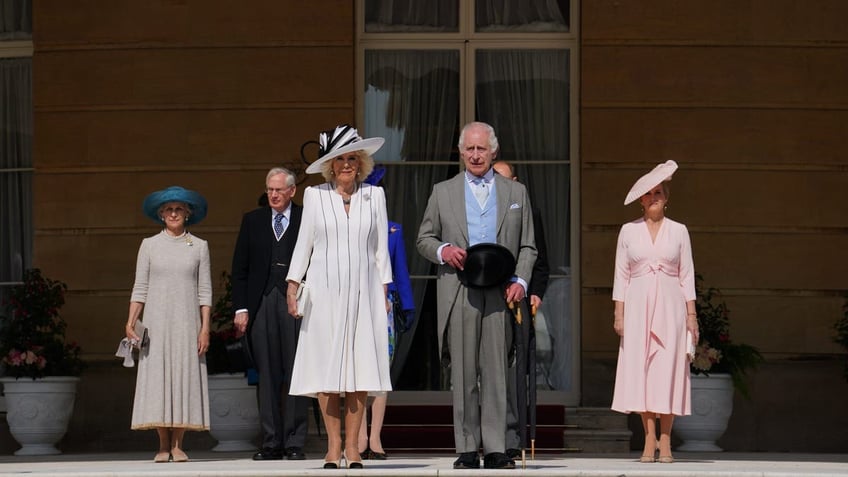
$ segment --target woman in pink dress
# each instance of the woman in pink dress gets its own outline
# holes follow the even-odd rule
[[[677,168],[675,161],[668,161],[657,166],[637,181],[625,200],[625,205],[639,199],[644,212],[643,218],[622,225],[617,244],[613,293],[615,331],[621,337],[612,409],[624,413],[636,412],[640,414],[645,434],[645,442],[641,462],[656,462],[655,454],[659,449],[659,462],[672,463],[670,437],[674,415],[690,415],[690,378],[687,354],[687,331],[691,333],[691,341],[697,344],[698,334],[695,300],[694,268],[687,226],[665,217],[669,194],[668,180]],[[660,420],[660,438],[656,437],[656,419]]]

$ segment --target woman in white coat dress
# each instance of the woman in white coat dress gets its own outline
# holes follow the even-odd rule
[[[307,287],[309,299],[304,311],[290,390],[291,394],[318,397],[328,436],[328,447],[324,468],[338,468],[344,456],[349,468],[362,468],[357,439],[368,393],[391,391],[388,353],[386,285],[393,280],[388,249],[388,223],[383,189],[363,182],[373,168],[372,154],[383,144],[383,138],[362,139],[351,126],[340,126],[319,136],[319,158],[307,168],[307,173],[322,173],[328,182],[305,190],[303,216],[297,242],[289,268],[287,298],[290,314],[297,316],[297,295],[299,286]],[[342,450],[340,404],[345,396],[345,444]]]

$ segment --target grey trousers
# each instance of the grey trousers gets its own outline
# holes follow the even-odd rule
[[[485,289],[469,289],[461,286],[456,303],[449,319],[448,339],[451,358],[451,375],[455,445],[458,453],[477,451],[482,446],[485,454],[505,451],[506,416],[507,412],[506,386],[507,372],[507,346],[511,341],[512,328],[505,326],[507,311],[501,286]]]

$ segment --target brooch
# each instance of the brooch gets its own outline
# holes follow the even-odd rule
[[[186,236],[185,241],[188,247],[189,246],[193,246],[193,242],[191,238],[190,234],[186,233]]]

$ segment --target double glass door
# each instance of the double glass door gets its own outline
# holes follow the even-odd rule
[[[496,158],[512,163],[520,181],[527,186],[533,205],[540,210],[551,276],[541,307],[536,316],[537,389],[550,393],[546,398],[561,403],[576,404],[579,399],[579,325],[575,287],[573,218],[575,131],[572,121],[575,106],[574,36],[569,31],[567,1],[412,1],[367,0],[358,7],[364,25],[358,43],[358,123],[364,135],[385,137],[387,142],[373,158],[389,168],[383,182],[388,197],[389,219],[402,224],[408,261],[413,281],[417,318],[415,328],[400,338],[392,373],[398,390],[449,390],[449,370],[442,366],[436,345],[435,282],[433,265],[415,252],[415,237],[433,185],[458,173],[461,167],[457,149],[459,131],[466,122],[477,120],[493,125],[501,145]],[[416,10],[423,3],[437,8]]]

